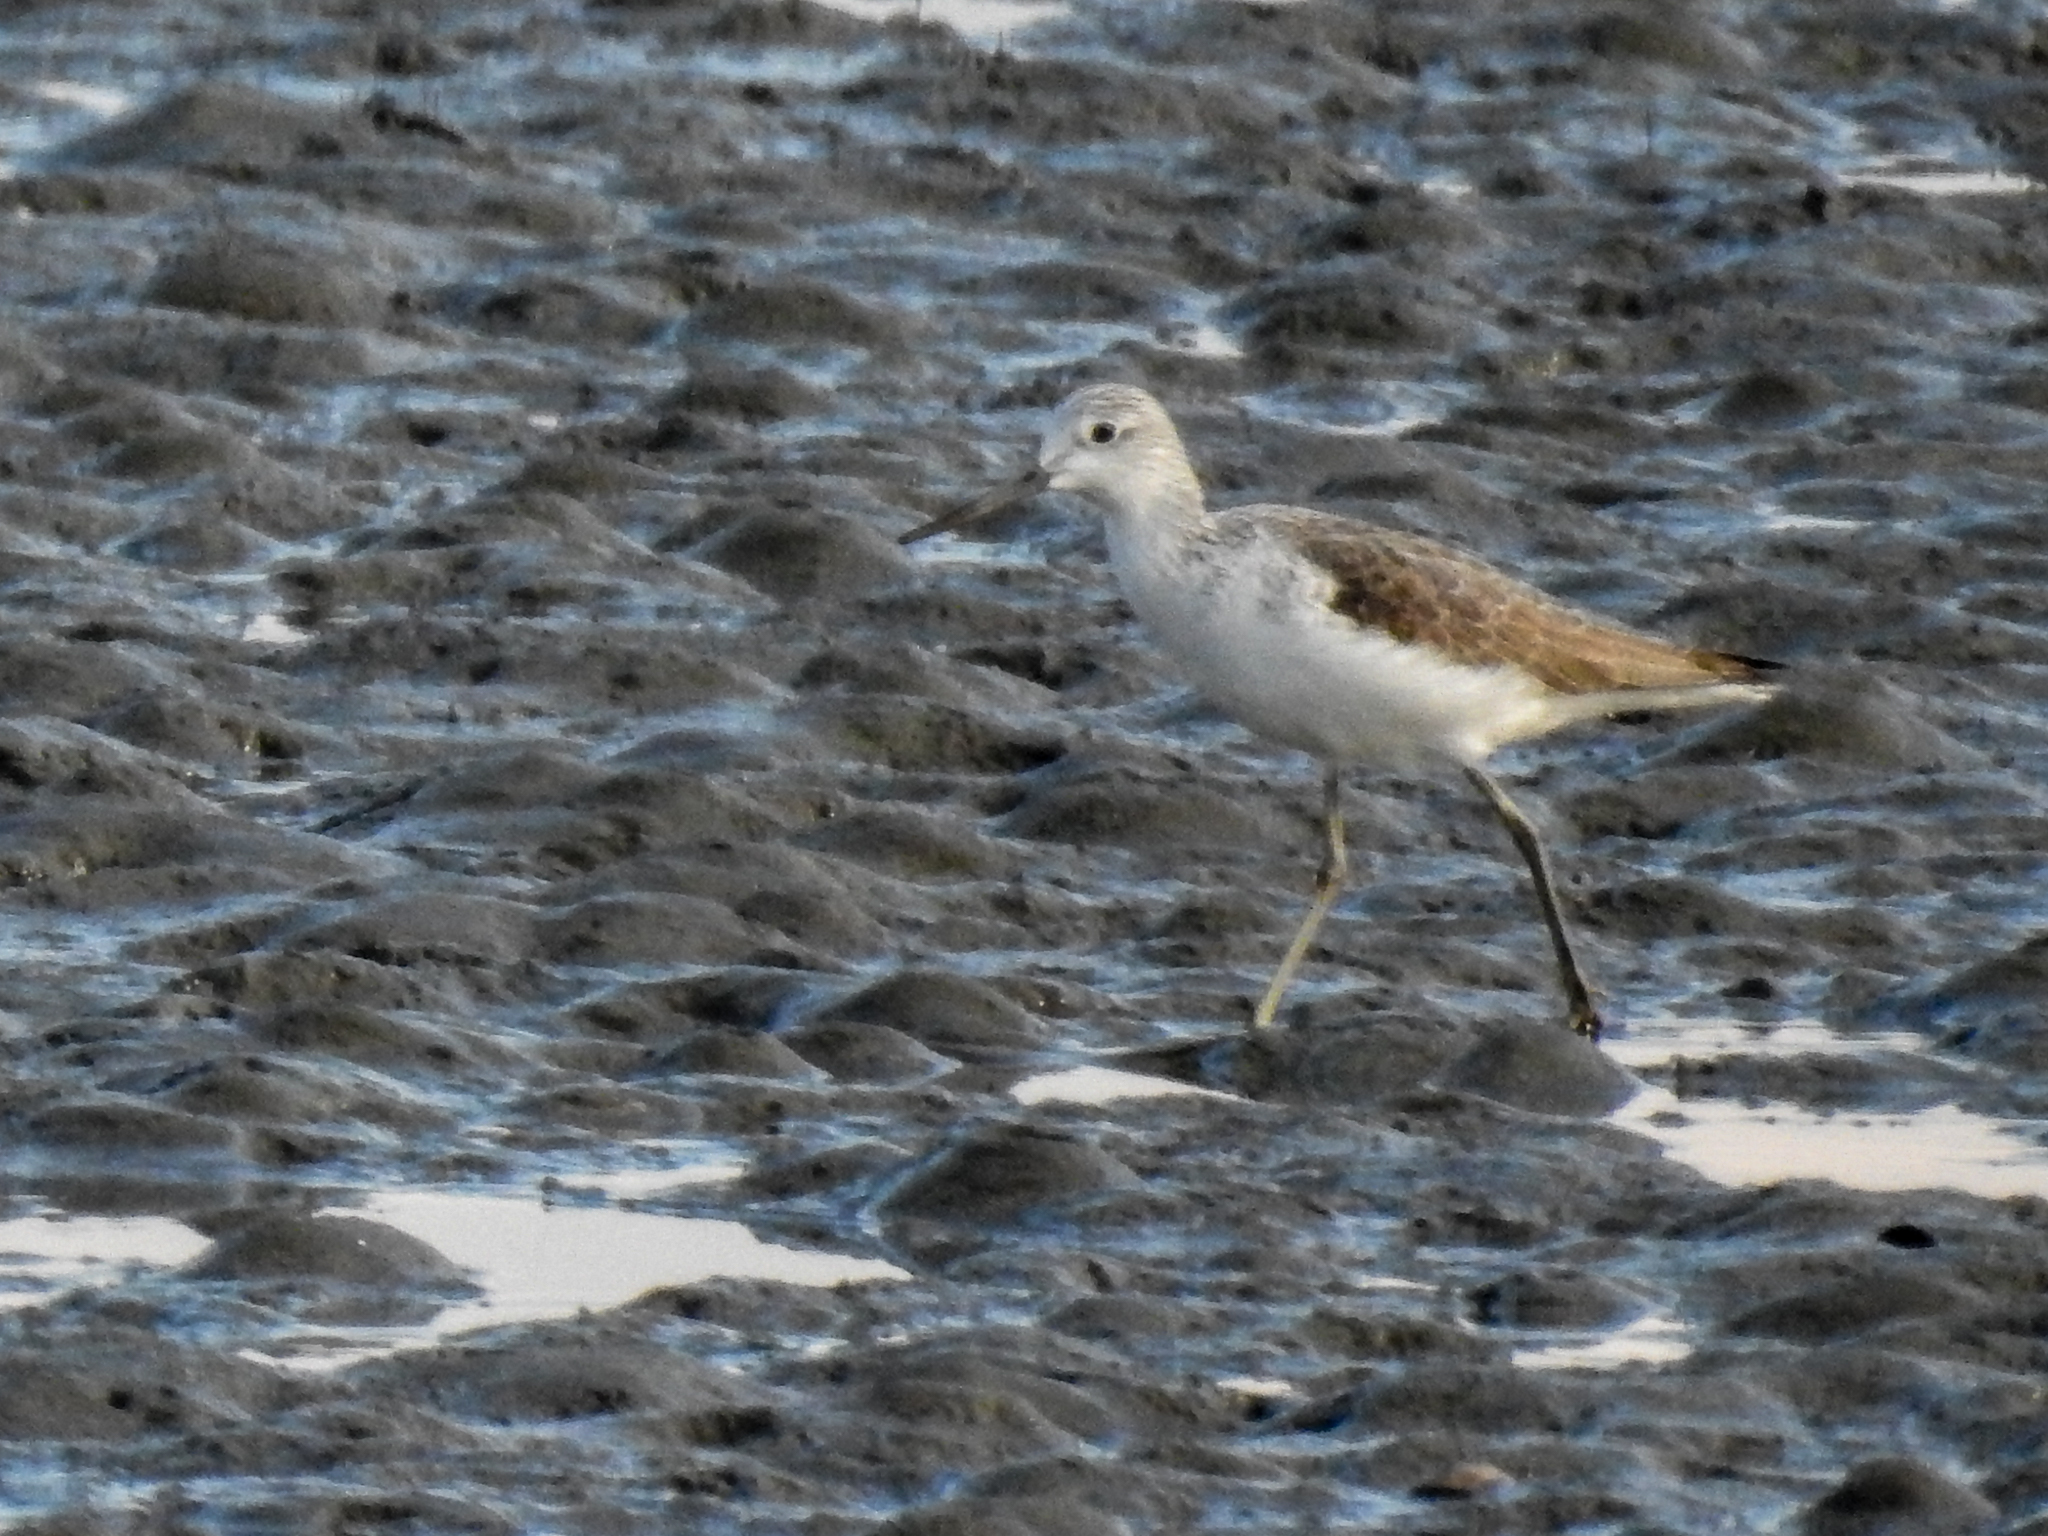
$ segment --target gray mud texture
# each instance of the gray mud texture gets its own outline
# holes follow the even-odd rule
[[[14,4],[0,26],[0,1216],[174,1217],[211,1240],[190,1262],[28,1296],[0,1315],[0,1503],[15,1532],[1092,1535],[1159,1532],[2048,1533],[2048,1199],[1714,1182],[1605,1116],[1634,1086],[1612,1056],[1567,1036],[1531,895],[1490,812],[1458,781],[1353,780],[1357,872],[1269,1039],[1241,1027],[1306,900],[1318,775],[1207,713],[1129,622],[1084,509],[1045,497],[971,539],[899,550],[896,536],[1020,466],[1053,403],[1082,381],[1137,381],[1167,401],[1218,501],[1295,500],[1450,540],[1620,621],[1788,665],[1785,696],[1757,712],[1579,732],[1501,762],[1555,846],[1567,908],[1619,1039],[1655,1020],[1680,1046],[1649,1078],[1686,1101],[1778,1103],[1855,1120],[1950,1104],[2037,1132],[2048,1109],[2048,192],[2048,23],[2029,5],[1093,1],[1003,37],[926,12],[875,22],[801,0]],[[307,1369],[288,1358],[310,1331],[413,1330],[477,1286],[431,1242],[349,1210],[379,1190],[533,1191],[545,1180],[724,1158],[744,1173],[646,1200],[649,1211],[741,1221],[767,1241],[893,1262],[907,1278],[823,1287],[731,1278]],[[1087,1104],[1013,1096],[1023,1079],[1092,1063],[1222,1091]],[[1566,1368],[1547,1350],[1646,1330],[1681,1347]],[[1871,181],[1881,171],[2003,172],[2004,182]],[[1711,1026],[1755,1045],[1686,1055],[1686,1031]],[[1773,1049],[1794,1021],[1833,1048]]]

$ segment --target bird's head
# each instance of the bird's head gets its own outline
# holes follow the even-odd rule
[[[1179,435],[1162,406],[1148,392],[1129,385],[1103,384],[1085,387],[1068,397],[1058,408],[1041,441],[1037,465],[1016,478],[900,537],[905,545],[970,524],[1047,489],[1080,493],[1115,510],[1140,506],[1161,487],[1195,489]]]

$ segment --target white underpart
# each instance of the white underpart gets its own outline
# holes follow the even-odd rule
[[[1169,519],[1114,513],[1107,519],[1111,559],[1124,592],[1144,625],[1211,701],[1255,732],[1325,759],[1406,771],[1445,761],[1478,764],[1502,743],[1540,733],[1561,723],[1552,692],[1512,666],[1463,666],[1430,649],[1357,624],[1328,608],[1330,580],[1285,542],[1268,534],[1223,552],[1184,537]]]

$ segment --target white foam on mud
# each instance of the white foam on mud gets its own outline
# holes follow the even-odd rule
[[[191,1261],[208,1247],[208,1239],[187,1225],[169,1218],[72,1216],[51,1212],[0,1221],[0,1310],[12,1310],[40,1303],[61,1290],[114,1285],[138,1269],[174,1267]]]

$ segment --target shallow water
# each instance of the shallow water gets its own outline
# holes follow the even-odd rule
[[[43,1304],[55,1291],[116,1285],[142,1267],[173,1268],[199,1255],[208,1240],[182,1223],[165,1218],[72,1216],[58,1211],[0,1220],[0,1305],[9,1309]]]
[[[1647,1085],[1613,1115],[1612,1122],[1657,1140],[1671,1157],[1720,1184],[1765,1186],[1788,1180],[1820,1179],[1863,1190],[1953,1189],[1992,1200],[2024,1196],[2048,1199],[2048,1122],[1985,1116],[1945,1104],[1906,1114],[1819,1113],[1785,1102],[1681,1099],[1666,1089]],[[1730,1025],[1719,1031],[1697,1029],[1662,1040],[1638,1035],[1605,1046],[1613,1059],[1641,1070],[1667,1065],[1676,1049],[1695,1062],[1763,1049],[1779,1053],[1836,1052],[1870,1058],[1891,1050],[1917,1051],[1924,1043],[1910,1035],[1851,1040],[1811,1024],[1752,1030]],[[1009,1090],[1024,1105],[1057,1102],[1098,1105],[1173,1094],[1211,1094],[1214,1090],[1106,1068],[1082,1067],[1026,1079]]]
[[[2048,1146],[2043,1143],[2044,1124],[1976,1115],[1947,1104],[1905,1115],[1821,1114],[1790,1104],[1699,1104],[1650,1088],[1616,1117],[1616,1122],[1656,1137],[1673,1157],[1721,1183],[1763,1185],[1796,1179],[1826,1179],[1850,1188],[1880,1191],[1953,1189],[1995,1200],[2018,1197],[2048,1198]]]
[[[1021,34],[1035,26],[1067,16],[1072,8],[1063,0],[835,0],[832,9],[875,22],[906,17],[943,26],[983,46],[1019,46]]]
[[[477,1331],[616,1307],[658,1287],[678,1287],[719,1279],[764,1280],[789,1285],[821,1287],[909,1279],[907,1272],[887,1262],[794,1249],[762,1241],[738,1222],[683,1218],[610,1206],[571,1205],[525,1199],[499,1192],[414,1190],[385,1193],[349,1210],[426,1241],[472,1276],[483,1295],[442,1309],[426,1327],[320,1331],[256,1353],[258,1358],[297,1369],[333,1370],[402,1349],[412,1349]],[[700,1181],[680,1175],[660,1189]]]
[[[1518,1351],[1511,1357],[1516,1365],[1526,1369],[1605,1371],[1637,1365],[1665,1365],[1684,1360],[1693,1350],[1684,1325],[1670,1318],[1645,1317],[1610,1333],[1577,1343],[1565,1343]]]

